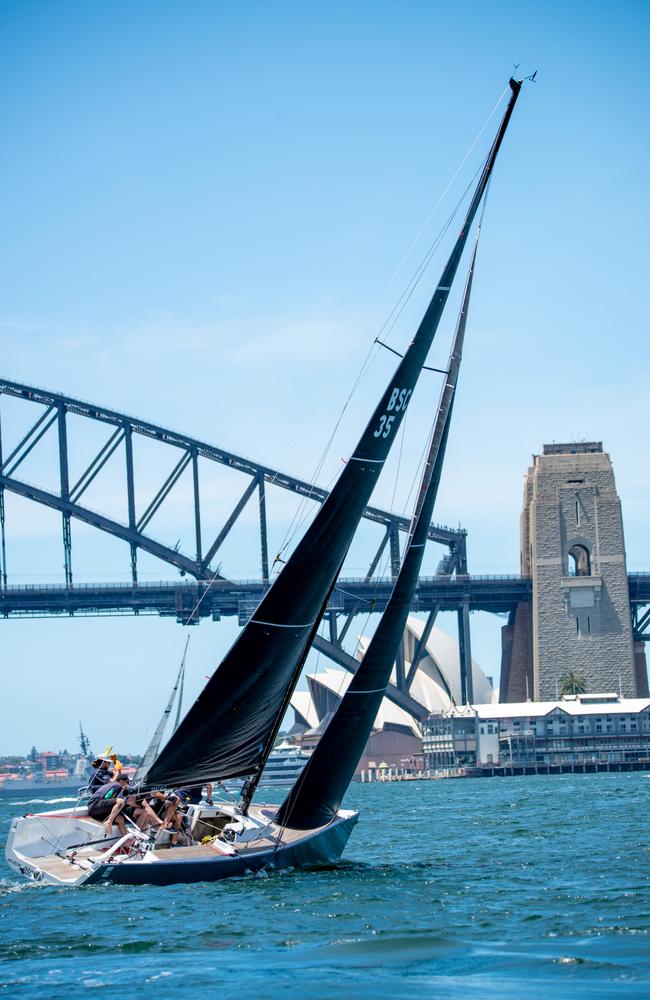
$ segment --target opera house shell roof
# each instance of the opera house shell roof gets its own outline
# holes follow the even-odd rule
[[[426,651],[420,661],[409,691],[410,695],[424,707],[426,714],[442,712],[461,702],[459,649],[455,640],[441,630],[433,627],[426,645]],[[297,727],[303,731],[317,729],[336,708],[353,675],[341,669],[327,668],[307,675],[308,691],[295,691],[291,701]],[[419,726],[411,714],[384,697],[375,724],[375,730],[397,729],[419,735]],[[407,675],[419,640],[423,633],[426,621],[410,614],[404,634],[406,669]],[[495,700],[495,692],[479,665],[473,659],[472,668],[475,703],[488,704]],[[370,642],[370,637],[360,636],[356,656],[361,660]],[[392,684],[396,682],[395,669],[391,677]]]

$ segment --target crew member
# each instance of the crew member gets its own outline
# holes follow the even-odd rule
[[[167,805],[162,829],[168,828],[171,832],[171,847],[187,845],[192,845],[192,839],[187,829],[187,822],[185,811],[190,802],[190,788],[179,788],[167,795]]]
[[[100,757],[92,761],[93,773],[88,785],[88,790],[91,796],[104,784],[108,783],[114,779],[114,773],[111,767],[111,760],[107,757]]]
[[[128,792],[128,779],[124,776],[119,776],[116,780],[105,783],[93,793],[88,804],[88,815],[96,820],[103,821],[108,837],[112,834],[113,822],[117,827],[121,836],[126,835],[126,827],[121,813],[126,803]]]

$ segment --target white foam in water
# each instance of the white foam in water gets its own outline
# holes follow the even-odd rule
[[[76,802],[78,797],[73,797],[65,796],[67,797],[51,798],[45,799],[39,798],[24,800],[19,800],[11,801],[11,805],[24,806],[22,805],[45,804],[54,804],[66,802]],[[8,802],[11,800],[5,800]]]
[[[1,898],[12,893],[21,892],[27,889],[37,887],[37,883],[30,881],[17,881],[15,882],[8,879],[0,879],[0,898]]]

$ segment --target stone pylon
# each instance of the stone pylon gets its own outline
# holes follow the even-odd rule
[[[625,697],[646,696],[649,690],[644,662],[635,662],[621,507],[616,488],[612,463],[599,441],[582,443],[544,445],[543,455],[535,455],[525,477],[520,532],[522,573],[532,578],[532,603],[518,608],[503,631],[501,701],[554,700],[558,697],[562,677],[570,671],[584,678],[588,692],[619,692]]]

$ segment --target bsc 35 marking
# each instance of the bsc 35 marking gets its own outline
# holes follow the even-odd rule
[[[387,407],[387,412],[381,415],[378,428],[372,433],[376,438],[380,437],[387,438],[389,434],[396,415],[400,412],[404,412],[408,405],[413,389],[400,389],[396,386],[392,391]]]

